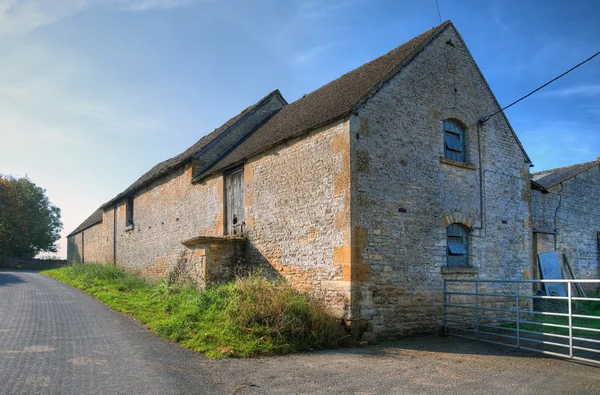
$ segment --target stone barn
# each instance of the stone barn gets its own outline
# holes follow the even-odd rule
[[[278,91],[272,92],[179,155],[155,166],[119,195],[108,201],[69,236],[69,260],[115,262],[149,277],[162,277],[175,270],[188,274],[201,285],[230,278],[240,263],[273,269],[297,289],[310,293],[333,313],[374,337],[385,338],[436,331],[442,322],[443,278],[530,278],[532,247],[529,159],[506,117],[502,113],[481,124],[479,120],[501,108],[458,32],[450,22],[446,22],[289,104]]]
[[[533,250],[537,254],[556,250],[559,256],[559,261],[563,261],[565,256],[577,279],[600,279],[600,158],[595,161],[534,173],[532,179],[533,239]],[[538,270],[537,264],[533,267]]]

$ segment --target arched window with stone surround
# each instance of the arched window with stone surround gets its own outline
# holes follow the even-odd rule
[[[463,127],[455,121],[448,119],[443,121],[444,133],[444,154],[445,158],[451,160],[459,162],[466,162],[466,154],[465,133]]]
[[[448,226],[446,230],[446,241],[447,239],[446,258],[447,266],[469,266],[469,229],[464,225],[457,223],[453,223]]]

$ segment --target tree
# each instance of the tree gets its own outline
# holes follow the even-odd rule
[[[26,177],[16,178],[0,174],[0,258],[5,256],[32,258],[40,252],[57,252],[56,242],[60,239],[60,231],[62,230],[61,213],[60,209],[51,203],[45,193],[45,189],[38,186]]]

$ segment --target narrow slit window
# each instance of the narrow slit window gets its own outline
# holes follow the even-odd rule
[[[134,205],[134,201],[133,197],[128,197],[126,203],[126,226],[133,226],[134,223],[133,218]]]

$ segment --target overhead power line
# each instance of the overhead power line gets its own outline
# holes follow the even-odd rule
[[[436,4],[439,18],[440,20],[440,24],[442,23],[442,19],[439,5],[439,0],[436,0]]]
[[[513,102],[505,107],[490,115],[484,117],[479,120],[480,124],[483,124],[489,120],[489,119],[521,101],[535,93],[555,81],[566,75],[587,62],[591,60],[595,57],[600,54],[600,52],[596,52],[596,53],[582,62],[576,65],[570,69],[541,86],[524,96]]]

